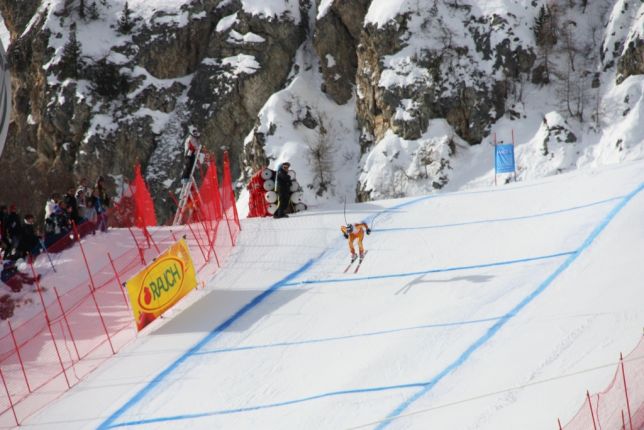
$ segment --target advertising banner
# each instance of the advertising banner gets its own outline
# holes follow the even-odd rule
[[[174,244],[143,270],[126,282],[126,286],[138,331],[142,329],[176,303],[197,285],[196,273],[186,241],[182,239]]]

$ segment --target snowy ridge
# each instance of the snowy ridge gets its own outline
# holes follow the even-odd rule
[[[368,220],[374,231],[364,240],[368,253],[358,275],[342,275],[349,254],[338,228],[343,221],[342,206],[329,205],[282,220],[245,219],[238,246],[227,266],[208,283],[206,293],[197,303],[181,303],[173,317],[157,325],[97,372],[27,424],[34,428],[202,428],[427,428],[428,423],[437,428],[492,429],[519,428],[533,430],[552,427],[558,417],[565,423],[582,404],[585,390],[601,391],[613,375],[619,351],[629,352],[640,339],[643,318],[640,256],[644,251],[644,163],[640,161],[493,188],[349,205],[346,214],[351,221]],[[72,407],[75,411],[73,423],[65,419]],[[103,402],[89,402],[98,395]]]

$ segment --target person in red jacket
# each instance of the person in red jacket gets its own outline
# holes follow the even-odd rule
[[[185,161],[181,181],[184,186],[188,183],[193,171],[193,167],[196,161],[196,156],[201,146],[199,140],[200,134],[197,128],[193,126],[189,126],[189,134],[184,143],[184,155]]]
[[[348,238],[348,243],[349,249],[351,253],[351,261],[354,261],[357,257],[354,246],[354,242],[357,238],[358,244],[359,256],[361,260],[364,256],[364,252],[363,241],[365,232],[368,236],[371,232],[369,226],[365,223],[356,223],[354,224],[349,224],[341,226],[342,233],[347,240]]]

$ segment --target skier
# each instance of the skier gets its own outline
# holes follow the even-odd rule
[[[190,125],[189,130],[189,134],[184,143],[184,152],[185,162],[184,169],[182,175],[181,181],[183,186],[187,184],[190,178],[196,159],[196,154],[200,146],[199,140],[200,134],[196,127]]]
[[[277,193],[279,198],[278,203],[278,207],[274,215],[274,218],[280,218],[289,217],[286,213],[290,200],[291,194],[290,189],[293,181],[288,173],[290,166],[290,162],[283,162],[278,168],[276,175],[275,186],[275,190]]]
[[[358,239],[359,256],[361,260],[364,258],[365,251],[363,245],[364,232],[368,235],[371,233],[371,229],[369,227],[366,223],[357,223],[355,224],[348,224],[345,226],[341,226],[341,230],[344,237],[348,239],[348,243],[349,249],[351,253],[351,261],[353,262],[358,257],[355,252],[354,243],[355,239]]]

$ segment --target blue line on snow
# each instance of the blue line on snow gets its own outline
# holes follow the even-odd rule
[[[358,389],[344,390],[324,393],[312,396],[286,401],[273,403],[240,408],[189,414],[152,418],[113,424],[110,428],[150,424],[154,423],[192,419],[218,415],[225,415],[253,411],[291,405],[319,399],[344,395],[378,392],[414,388],[418,388],[424,385],[423,383],[412,383],[406,384]]]
[[[383,335],[403,332],[408,331],[436,328],[477,324],[488,322],[496,321],[503,317],[491,317],[491,318],[443,323],[428,324],[408,327],[349,335],[334,337],[321,338],[290,342],[280,342],[271,344],[255,345],[240,347],[215,349],[196,352],[195,355],[218,354],[223,353],[262,349],[303,345],[345,340],[357,338]]]
[[[619,212],[624,208],[629,201],[644,189],[644,182],[637,188],[627,195],[615,206],[589,235],[579,249],[572,254],[545,280],[531,293],[506,314],[507,318],[501,319],[497,322],[480,338],[471,345],[453,362],[434,377],[417,393],[402,403],[388,415],[376,429],[381,430],[387,427],[393,420],[399,416],[414,402],[426,394],[442,379],[464,363],[472,354],[488,341],[513,317],[538,296],[586,250]]]
[[[360,277],[337,278],[314,280],[303,280],[288,282],[283,285],[287,286],[295,286],[305,284],[318,284],[355,282],[368,280],[372,280],[396,278],[409,277],[434,273],[439,273],[456,271],[474,269],[502,266],[542,260],[555,258],[572,255],[579,250],[571,251],[534,257],[530,257],[519,259],[494,262],[475,265],[459,266],[444,268],[432,269],[421,271],[392,274],[366,276]]]
[[[153,389],[174,370],[181,364],[207,344],[269,296],[282,287],[290,280],[298,276],[310,268],[316,260],[310,260],[300,268],[282,279],[254,298],[221,324],[215,328],[206,336],[177,359],[156,376],[144,387],[138,392],[128,401],[103,422],[98,428],[100,430],[112,428],[120,425],[112,423],[126,411],[140,401]]]
[[[624,196],[619,196],[583,205],[562,209],[556,210],[521,216],[471,221],[459,223],[445,224],[411,227],[389,228],[380,228],[373,231],[378,233],[387,232],[395,232],[409,230],[415,230],[430,229],[445,228],[462,226],[479,224],[500,222],[521,220],[547,216],[583,209],[590,207],[604,204],[624,198]]]

